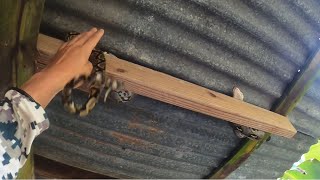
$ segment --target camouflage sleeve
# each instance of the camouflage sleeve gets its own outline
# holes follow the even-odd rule
[[[0,177],[3,179],[12,179],[16,177],[19,169],[23,166],[27,159],[28,154],[30,153],[31,145],[36,136],[37,136],[49,127],[49,122],[44,110],[37,102],[32,99],[28,94],[21,90],[16,88],[13,88],[5,94],[5,98],[0,103]]]

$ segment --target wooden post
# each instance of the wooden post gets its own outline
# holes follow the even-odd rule
[[[18,13],[20,8],[20,4],[18,1],[0,0],[0,94],[2,98],[5,92],[5,90],[9,87],[7,86],[12,86],[12,59],[13,52],[15,48],[16,42],[16,37],[18,26],[17,28],[18,20]]]
[[[33,75],[35,70],[34,59],[37,52],[36,49],[37,40],[44,4],[44,0],[0,0],[0,94],[3,95],[6,89],[11,86],[20,86]],[[29,179],[33,178],[33,158],[32,153],[28,158],[26,165],[21,169],[18,175],[18,178]]]

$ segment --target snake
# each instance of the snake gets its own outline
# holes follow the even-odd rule
[[[241,125],[232,123],[233,130],[236,136],[242,139],[243,138],[248,138],[248,139],[257,141],[262,139],[264,137],[265,133],[265,132],[249,127],[248,127]],[[243,93],[242,93],[238,87],[234,87],[233,90],[233,98],[243,101],[244,97]]]
[[[89,60],[93,64],[93,69],[90,75],[88,76],[81,75],[80,77],[73,79],[67,83],[62,91],[62,102],[64,106],[65,110],[73,114],[76,114],[80,116],[84,116],[88,115],[90,111],[94,108],[99,99],[101,92],[106,85],[106,80],[105,67],[106,65],[104,52],[94,48],[90,55]],[[85,83],[89,83],[89,95],[87,99],[84,104],[77,104],[73,101],[72,94],[74,88],[78,85]],[[69,41],[81,33],[77,32],[69,32],[66,37],[64,41]]]
[[[82,75],[77,78],[72,79],[71,81],[67,83],[62,91],[62,102],[65,110],[72,114],[75,114],[80,116],[84,116],[88,115],[98,102],[101,95],[103,91],[105,91],[104,100],[105,103],[107,98],[113,91],[114,98],[118,100],[118,102],[126,102],[130,101],[133,95],[130,91],[123,89],[121,85],[118,81],[106,76],[106,60],[105,56],[107,53],[103,51],[99,50],[95,48],[92,51],[90,55],[89,60],[93,65],[93,69],[90,75],[86,76]],[[89,95],[87,99],[84,104],[76,104],[73,99],[72,93],[75,88],[79,85],[84,83],[88,83],[89,87]],[[64,41],[69,41],[79,34],[81,34],[77,32],[73,31],[67,34]]]

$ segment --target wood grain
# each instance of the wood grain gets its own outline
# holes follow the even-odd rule
[[[137,94],[151,98],[204,114],[228,121],[257,129],[277,135],[289,138],[293,137],[297,131],[290,122],[288,118],[261,108],[241,101],[225,95],[196,85],[176,78],[160,72],[152,70],[142,66],[123,60],[111,55],[107,55],[106,58],[107,62],[107,66],[106,70],[107,74],[113,78],[123,82],[125,88]],[[37,60],[38,65],[44,67],[49,61],[49,60],[56,52],[63,42],[63,41],[40,34],[38,40],[38,48],[40,55]]]

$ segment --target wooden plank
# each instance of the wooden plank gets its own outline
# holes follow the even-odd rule
[[[288,115],[296,106],[299,101],[303,98],[307,91],[319,76],[320,72],[320,50],[318,49],[310,56],[307,62],[301,70],[295,77],[294,79],[286,89],[282,96],[272,109],[275,112],[282,115]],[[225,178],[241,165],[254,151],[270,137],[270,133],[266,133],[263,139],[259,141],[254,141],[247,139],[242,142],[242,144],[234,154],[229,157],[227,161],[221,166],[212,173],[212,175],[209,175],[208,178],[213,179],[221,179]]]
[[[148,97],[171,104],[184,108],[228,121],[257,129],[274,134],[290,138],[296,134],[296,131],[288,119],[288,118],[261,108],[235,99],[225,95],[196,85],[173,77],[166,74],[149,69],[144,67],[118,58],[111,55],[106,55],[107,65],[106,71],[108,75],[124,83],[125,88],[137,94]],[[39,35],[38,42],[38,48],[40,55],[38,62],[44,65],[47,64],[51,56],[53,56],[63,42],[64,41],[59,40],[43,35]]]

